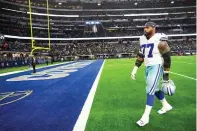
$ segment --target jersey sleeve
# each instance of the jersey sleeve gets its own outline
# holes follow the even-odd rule
[[[167,41],[168,40],[168,36],[166,34],[162,33],[161,33],[160,37],[160,41]]]

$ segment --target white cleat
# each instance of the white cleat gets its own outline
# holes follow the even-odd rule
[[[164,114],[171,110],[172,110],[172,106],[171,105],[167,105],[167,106],[161,108],[158,112],[160,114]]]
[[[143,119],[141,118],[140,120],[135,123],[141,127],[144,126],[149,123],[149,118],[145,119]]]

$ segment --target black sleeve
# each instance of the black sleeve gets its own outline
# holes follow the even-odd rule
[[[162,55],[162,56],[164,60],[164,67],[166,68],[170,68],[171,66],[171,52],[170,51],[165,53]]]

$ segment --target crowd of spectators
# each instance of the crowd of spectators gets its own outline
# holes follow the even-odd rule
[[[196,24],[196,7],[192,6],[183,7],[183,4],[181,8],[175,5],[174,4],[175,8],[170,8],[167,6],[161,9],[154,8],[150,10],[151,9],[138,9],[110,11],[106,10],[100,11],[66,11],[62,11],[50,10],[50,14],[57,15],[68,15],[68,17],[60,17],[62,16],[54,17],[50,16],[50,37],[55,38],[70,38],[93,37],[99,37],[110,36],[108,37],[117,36],[134,36],[139,35],[143,33],[143,28],[144,24],[148,21],[152,21],[156,22],[162,32],[167,34],[194,33],[196,32],[195,28]],[[6,3],[1,4],[2,8],[0,8],[0,32],[7,35],[22,36],[26,37],[30,36],[30,23],[29,14],[27,13],[29,9],[27,7],[13,6],[5,2]],[[45,38],[48,37],[48,24],[47,17],[42,15],[32,15],[33,33],[33,37],[41,37]],[[100,21],[100,24],[96,24],[97,31],[95,33],[93,30],[93,26],[85,24],[88,21]],[[42,9],[34,8],[31,10],[35,13],[41,13],[46,14],[46,10]],[[122,16],[126,14],[140,14],[135,16]],[[161,15],[156,15],[153,13],[168,13]],[[75,17],[70,15],[79,15]],[[151,13],[154,15],[147,15]]]
[[[55,4],[49,4],[49,7],[55,9],[50,10],[50,14],[63,15],[68,15],[68,17],[63,17],[59,16],[53,17],[50,16],[50,38],[70,38],[103,37],[137,36],[143,35],[143,25],[148,21],[153,21],[157,23],[158,29],[157,31],[167,34],[191,34],[196,33],[196,7],[192,6],[192,4],[177,2],[174,4],[164,1],[161,5],[153,4],[154,7],[147,5],[141,1],[129,8],[126,3],[122,2],[124,4],[113,3],[113,6],[106,5],[110,3],[105,3],[102,7],[94,8],[95,5],[88,4],[69,8],[70,9],[84,9],[80,11],[66,11],[67,8],[59,5],[55,6]],[[34,51],[41,62],[43,60],[42,55],[43,52],[47,53],[51,57],[61,58],[67,56],[103,55],[102,54],[108,55],[129,54],[135,52],[139,47],[138,40],[128,39],[124,40],[99,41],[95,40],[89,41],[51,41],[51,51],[42,50],[44,51]],[[0,3],[0,32],[5,35],[8,35],[24,37],[30,37],[30,21],[28,12],[29,10],[28,5],[27,7],[28,2],[15,0],[9,1],[2,0]],[[13,39],[6,38],[3,43],[0,43],[0,61],[27,60],[31,49],[31,40]],[[33,37],[37,37],[48,38],[48,22],[46,16],[33,14],[32,18]],[[186,38],[175,38],[170,44],[172,51],[184,54],[185,51],[196,51],[196,39],[192,38],[184,39]],[[42,4],[38,4],[32,1],[32,5],[37,7],[32,9],[33,12],[46,14],[46,10],[40,9],[46,5]],[[38,41],[35,46],[45,47],[48,45],[47,41]],[[87,21],[99,21],[99,24],[86,24]],[[137,16],[123,16],[126,14],[134,14]],[[158,13],[168,13],[161,15],[154,15]],[[72,17],[69,15],[79,15],[76,17]],[[117,7],[119,10],[114,11]],[[143,9],[145,8],[153,8],[151,9]],[[99,11],[95,11],[96,9],[100,9]],[[162,3],[161,1],[155,3]],[[19,4],[25,4],[22,6]],[[151,13],[153,15],[147,15]],[[87,9],[92,9],[88,11]]]
[[[110,54],[114,55],[124,53],[128,53],[128,54],[133,52],[140,47],[138,41],[132,41],[118,40],[120,41],[102,42],[98,42],[90,41],[79,43],[75,42],[67,43],[60,43],[56,44],[52,43],[51,46],[51,51],[47,52],[51,55],[59,57],[64,56],[71,56],[90,55],[106,54]],[[13,42],[6,41],[6,44],[1,44],[0,49],[0,51],[5,52],[7,51],[9,53],[4,53],[4,56],[11,58],[16,57],[24,57],[28,56],[21,53],[20,55],[16,55],[15,52],[26,52],[27,55],[31,50],[31,44],[29,43],[22,43],[22,45],[20,40],[15,40],[17,41]],[[189,50],[195,51],[196,49],[196,39],[194,38],[190,38],[188,39],[173,39],[170,44],[171,50],[176,52],[180,52],[184,53],[184,51]],[[46,44],[40,44],[42,45],[36,45],[38,46],[42,46]],[[15,53],[10,53],[13,52]]]

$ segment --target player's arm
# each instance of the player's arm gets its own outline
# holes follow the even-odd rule
[[[161,40],[158,46],[158,48],[163,58],[164,62],[164,70],[163,77],[163,81],[168,81],[169,79],[169,73],[171,65],[171,52],[170,48],[168,44],[168,41],[166,39],[162,39],[164,40]]]
[[[139,51],[137,54],[137,58],[135,62],[135,66],[134,67],[131,74],[131,78],[135,80],[135,75],[138,69],[142,64],[144,60],[144,56],[142,52]]]

